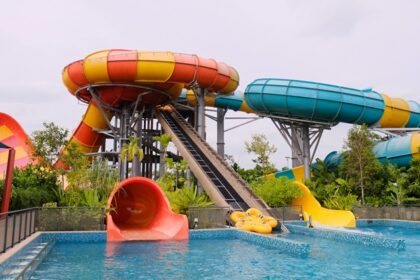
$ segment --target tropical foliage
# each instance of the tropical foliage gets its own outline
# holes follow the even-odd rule
[[[120,155],[122,160],[128,159],[126,160],[131,161],[136,157],[138,157],[140,161],[141,160],[143,159],[144,155],[142,148],[138,146],[139,137],[134,137],[130,136],[129,138],[129,142],[124,144],[121,149]]]
[[[160,162],[159,169],[160,167],[159,173],[159,177],[161,177],[164,175],[166,168],[166,164],[165,160],[168,147],[172,139],[171,135],[166,133],[159,136],[155,136],[154,135],[153,140],[159,142],[160,146]]]
[[[172,210],[178,213],[186,214],[189,207],[196,206],[194,207],[201,206],[203,207],[212,205],[213,203],[205,193],[199,193],[197,187],[188,176],[187,167],[187,162],[184,160],[177,162],[170,158],[166,158],[165,160],[167,167],[165,174],[157,181],[164,191],[171,205]]]
[[[11,199],[10,210],[16,210],[25,208],[41,206],[45,203],[50,202],[58,202],[57,193],[60,187],[57,178],[58,175],[55,171],[40,164],[33,164],[35,165],[30,165],[23,169],[15,168],[12,183],[12,195]],[[3,193],[4,181],[0,181],[0,193]],[[0,196],[0,204],[2,198]]]
[[[283,176],[279,178],[273,178],[269,179],[263,178],[254,182],[251,185],[256,194],[262,198],[270,207],[276,207],[287,206],[291,204],[293,198],[297,198],[302,196],[303,194],[299,187],[292,181]]]

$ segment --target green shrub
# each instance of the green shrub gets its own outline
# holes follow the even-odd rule
[[[350,211],[353,207],[354,205],[358,203],[357,196],[352,194],[346,195],[342,195],[336,194],[338,195],[334,195],[327,199],[323,202],[325,207],[330,209],[341,210],[346,210]]]
[[[10,207],[10,210],[15,210],[33,207],[41,207],[44,203],[51,202],[57,202],[58,200],[56,193],[59,188],[56,172],[39,164],[34,165],[29,165],[23,169],[15,168],[12,183],[12,195]],[[0,193],[3,192],[4,185],[4,181],[0,183]],[[0,204],[1,202],[1,196],[0,198]]]
[[[259,196],[271,207],[289,206],[294,198],[297,198],[303,196],[303,193],[297,185],[291,180],[290,180],[285,177],[278,178],[266,179],[261,178],[261,179],[251,184],[252,187],[256,194]]]

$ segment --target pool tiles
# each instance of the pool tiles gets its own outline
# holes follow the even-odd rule
[[[237,239],[245,241],[268,249],[274,249],[279,251],[293,256],[305,257],[309,256],[310,244],[279,238],[275,235],[265,235],[233,229],[226,229],[222,230],[198,230],[190,231],[190,240],[207,239]]]
[[[369,246],[383,247],[384,248],[399,250],[405,250],[405,241],[401,239],[395,239],[383,237],[375,235],[356,232],[343,231],[331,229],[319,228],[310,228],[302,226],[292,225],[287,225],[287,227],[291,233],[301,234],[314,237],[327,239]]]
[[[106,231],[75,231],[73,232],[44,232],[40,235],[43,241],[50,241],[54,240],[60,243],[102,243],[106,242]]]
[[[420,229],[420,221],[409,221],[403,220],[383,219],[360,219],[362,220],[357,220],[357,227],[361,227],[380,226],[397,227],[401,228]]]

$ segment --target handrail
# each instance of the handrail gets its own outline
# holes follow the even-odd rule
[[[228,171],[230,176],[232,176],[248,194],[251,199],[262,206],[262,208],[268,212],[270,212],[270,207],[260,197],[256,195],[250,187],[237,173],[232,167],[228,165],[224,159],[203,139],[198,133],[180,114],[172,105],[169,105],[172,109],[170,113],[178,122],[182,123],[183,128],[190,133],[194,134],[207,151],[213,156],[220,162],[224,169]]]
[[[61,211],[67,209],[74,209],[79,211],[79,213],[85,213],[82,211],[95,210],[101,210],[101,216],[105,216],[105,207],[88,206],[82,207],[77,206],[73,207],[34,207],[23,209],[0,213],[0,254],[13,247],[36,232],[40,225],[40,210],[53,211]],[[104,227],[103,219],[101,217],[99,221],[98,225],[102,231]]]
[[[30,208],[1,213],[0,216],[0,229],[3,245],[0,249],[0,253],[4,253],[8,249],[14,247],[14,245],[18,243],[35,233],[35,227],[36,213],[37,207],[33,208]],[[19,216],[19,221],[20,222],[16,223],[17,216]],[[12,225],[9,225],[9,220],[12,220]],[[9,231],[9,230],[11,230],[11,235]],[[28,212],[29,214],[29,220],[28,217]]]
[[[261,200],[252,190],[249,186],[232,167],[226,163],[226,161],[216,152],[214,150],[198,133],[195,129],[193,129],[191,125],[187,122],[185,120],[176,109],[172,107],[173,108],[172,112],[176,115],[177,120],[178,120],[183,123],[184,127],[186,128],[197,136],[200,140],[206,147],[208,151],[218,158],[225,168],[229,170],[230,174],[237,178],[240,183],[246,188],[255,199],[257,199]]]

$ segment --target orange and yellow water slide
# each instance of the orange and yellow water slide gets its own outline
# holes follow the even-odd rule
[[[213,59],[208,59],[193,55],[168,52],[156,52],[129,50],[105,50],[90,54],[82,60],[76,61],[65,67],[62,75],[63,81],[68,90],[79,99],[89,104],[82,120],[70,139],[70,143],[76,143],[85,153],[97,151],[103,140],[102,136],[94,130],[107,128],[106,117],[111,117],[111,111],[101,112],[92,96],[92,88],[97,98],[107,106],[116,107],[124,103],[134,103],[139,95],[143,95],[139,105],[147,107],[154,107],[176,99],[180,96],[182,89],[186,87],[197,86],[221,94],[227,94],[233,92],[239,84],[239,74],[233,67]]]
[[[103,140],[97,130],[106,129],[108,125],[107,118],[112,117],[112,108],[117,108],[125,104],[136,104],[141,107],[152,108],[179,98],[183,88],[198,87],[223,95],[235,91],[239,83],[239,76],[236,70],[224,63],[211,59],[207,59],[194,55],[183,54],[168,52],[153,52],[129,50],[106,50],[93,53],[83,59],[72,63],[65,67],[62,75],[64,84],[71,93],[79,99],[89,104],[82,120],[70,139],[70,143],[74,143],[87,153],[97,151]],[[109,241],[136,240],[188,239],[188,222],[186,218],[171,212],[166,199],[160,188],[153,181],[143,178],[134,178],[121,183],[119,187],[124,189],[124,196],[112,194],[109,203],[110,207],[117,208],[116,213],[108,214],[107,219],[108,223],[107,234]]]
[[[27,165],[32,159],[33,148],[29,138],[22,127],[20,125],[15,119],[8,115],[0,112],[0,142],[6,145],[15,149],[15,167],[23,167]],[[0,178],[3,178],[7,167],[8,153],[8,149],[0,149]]]

